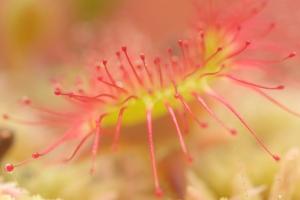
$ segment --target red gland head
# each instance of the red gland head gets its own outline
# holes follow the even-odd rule
[[[60,89],[56,88],[54,92],[55,95],[61,95],[61,93]]]
[[[178,44],[181,48],[183,45],[183,41],[182,40],[178,40]]]
[[[163,190],[161,188],[157,188],[155,192],[156,196],[160,198],[163,196]]]
[[[277,89],[282,90],[286,87],[283,85],[279,85],[277,88]]]
[[[4,168],[5,172],[10,173],[14,170],[14,165],[10,163],[6,164]]]
[[[142,52],[140,55],[141,60],[145,61],[145,56]]]
[[[296,52],[292,52],[289,56],[289,58],[295,57],[297,55]]]
[[[40,157],[40,154],[36,152],[32,154],[32,158],[36,159]]]
[[[122,46],[121,48],[123,52],[127,52],[127,47],[126,46]]]
[[[22,103],[26,105],[32,104],[31,103],[31,102],[29,98],[25,96],[22,98]]]
[[[275,161],[279,162],[280,161],[280,157],[276,155],[273,155],[273,157],[275,160]]]

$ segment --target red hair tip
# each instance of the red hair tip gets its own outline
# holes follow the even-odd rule
[[[222,47],[218,47],[217,51],[219,52],[220,50],[221,52],[223,48]]]
[[[125,52],[127,51],[127,47],[126,46],[122,46],[122,51]]]
[[[10,173],[14,170],[14,165],[10,163],[6,164],[4,168],[5,172]]]
[[[273,155],[273,157],[275,160],[275,161],[279,162],[281,158],[279,156],[275,155]]]
[[[153,89],[149,88],[148,90],[147,88],[147,92],[149,95],[153,95]]]
[[[2,118],[6,120],[7,119],[9,119],[9,116],[7,114],[3,114],[2,117]]]
[[[247,46],[251,44],[251,42],[250,41],[246,41],[246,43],[245,43]]]
[[[145,60],[145,56],[142,52],[140,55],[140,58],[144,61]]]
[[[38,153],[36,152],[32,154],[32,158],[36,159],[40,157],[41,155]]]
[[[174,98],[177,99],[179,98],[179,94],[175,93],[177,94],[174,94]]]
[[[94,175],[95,171],[93,168],[91,169],[90,170],[90,174],[93,175]]]
[[[31,104],[31,102],[29,98],[25,96],[25,97],[22,98],[23,105],[24,104],[28,105]]]
[[[202,128],[207,128],[208,127],[208,123],[206,122],[202,122],[201,125]]]
[[[296,52],[292,52],[291,54],[290,52],[289,58],[295,57],[297,54]]]
[[[178,44],[181,48],[183,45],[183,41],[182,40],[178,40]]]
[[[193,157],[188,156],[190,157],[188,157],[188,162],[191,163],[194,161]]]
[[[282,90],[286,87],[283,85],[279,85],[277,88],[277,89]]]
[[[274,22],[270,24],[271,29],[272,28],[276,26],[276,23]]]
[[[98,76],[97,79],[98,81],[102,81],[103,80],[103,76]]]
[[[234,136],[237,134],[237,130],[233,129],[229,131],[231,132],[230,133]]]
[[[61,93],[59,89],[55,89],[54,94],[56,95],[60,95]]]
[[[156,196],[160,198],[161,197],[163,196],[163,190],[161,188],[157,188],[155,192]]]
[[[105,65],[107,64],[107,60],[105,59],[104,58],[102,62],[104,66]]]

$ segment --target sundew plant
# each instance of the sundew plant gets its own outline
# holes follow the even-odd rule
[[[125,46],[115,49],[114,56],[104,57],[109,54],[104,51],[96,52],[97,56],[88,65],[83,67],[85,71],[75,81],[73,87],[69,87],[70,83],[64,78],[53,80],[55,98],[63,98],[70,109],[50,109],[43,105],[37,105],[25,96],[22,100],[22,104],[31,108],[36,112],[43,113],[43,118],[37,121],[25,120],[4,113],[3,119],[13,122],[30,125],[62,125],[68,127],[67,132],[61,133],[61,137],[44,149],[33,153],[31,158],[20,163],[14,164],[9,163],[5,165],[5,172],[11,172],[21,166],[48,154],[64,143],[75,138],[81,138],[70,157],[62,159],[62,162],[67,162],[73,159],[84,143],[88,140],[92,140],[91,153],[92,162],[90,172],[94,174],[99,146],[99,138],[104,134],[108,134],[107,128],[115,127],[112,148],[115,152],[118,148],[118,142],[122,127],[141,123],[145,124],[144,136],[148,138],[149,156],[153,173],[155,192],[157,198],[163,196],[163,190],[160,186],[155,156],[153,138],[156,133],[152,131],[152,122],[162,116],[169,115],[175,127],[182,150],[188,162],[192,162],[194,158],[190,154],[183,135],[186,123],[185,113],[191,117],[200,127],[206,128],[208,124],[198,117],[194,111],[191,102],[198,102],[198,107],[203,107],[214,120],[231,135],[237,135],[239,131],[229,126],[209,107],[206,99],[214,99],[235,115],[253,136],[264,150],[276,161],[280,161],[280,156],[267,147],[232,104],[214,90],[214,84],[220,82],[226,90],[229,82],[242,86],[245,90],[252,90],[280,108],[293,115],[299,116],[298,114],[267,94],[264,90],[274,90],[279,93],[285,86],[280,82],[291,83],[297,83],[273,66],[279,66],[296,56],[295,50],[286,46],[268,43],[268,37],[276,34],[276,23],[268,20],[263,21],[261,16],[270,2],[254,0],[252,1],[241,1],[235,4],[222,7],[216,3],[200,3],[194,2],[195,12],[191,25],[185,36],[174,42],[173,48],[166,47],[166,51],[155,54],[151,53],[147,54],[141,48],[135,49],[135,44]],[[256,69],[260,75],[267,75],[274,80],[268,84],[255,76],[251,69]],[[103,49],[112,49],[107,42]],[[249,77],[242,76],[245,72],[249,73]],[[143,43],[137,45],[143,48]],[[241,97],[241,101],[247,100]]]

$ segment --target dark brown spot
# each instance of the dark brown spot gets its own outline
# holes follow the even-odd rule
[[[0,161],[10,147],[12,146],[14,139],[14,135],[12,131],[8,129],[2,128],[0,128]]]

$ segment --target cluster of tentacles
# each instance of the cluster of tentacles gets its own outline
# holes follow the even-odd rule
[[[253,20],[258,13],[267,5],[263,2],[233,18],[214,16],[208,20],[199,17],[192,32],[184,39],[178,41],[178,47],[173,49],[169,48],[163,57],[154,56],[153,62],[144,54],[123,46],[116,52],[114,57],[91,64],[87,73],[81,78],[77,78],[75,82],[75,89],[71,90],[64,84],[64,80],[54,80],[54,94],[65,99],[72,108],[70,112],[56,111],[34,104],[26,97],[21,103],[49,117],[39,121],[29,121],[17,119],[5,114],[4,119],[29,125],[51,125],[55,124],[69,126],[68,130],[58,140],[42,151],[33,153],[31,158],[18,164],[6,164],[5,171],[12,172],[15,168],[25,164],[49,153],[68,140],[75,137],[82,137],[70,158],[63,159],[64,162],[70,161],[89,137],[94,136],[92,148],[92,163],[91,172],[93,172],[99,144],[99,136],[106,133],[105,127],[115,126],[114,140],[112,146],[113,150],[117,149],[119,136],[122,124],[135,124],[145,121],[147,125],[148,139],[156,192],[156,196],[162,196],[163,192],[159,185],[153,143],[152,120],[168,113],[174,123],[182,149],[189,162],[193,160],[188,152],[177,117],[182,121],[183,127],[187,129],[185,111],[204,129],[208,124],[199,120],[189,105],[191,101],[197,100],[217,122],[231,134],[235,135],[237,131],[227,126],[209,107],[201,95],[205,94],[217,100],[231,111],[245,126],[262,146],[277,162],[280,158],[273,154],[264,144],[257,135],[230,104],[210,87],[212,81],[227,80],[253,90],[273,103],[298,117],[298,114],[282,105],[262,91],[263,89],[272,90],[281,90],[285,88],[282,84],[272,87],[262,85],[245,80],[230,73],[231,69],[247,70],[247,68],[255,68],[276,78],[291,82],[289,78],[284,78],[280,72],[267,65],[278,63],[297,55],[293,51],[280,59],[265,61],[245,58],[239,59],[241,54],[246,55],[247,51],[253,44],[258,43],[274,29],[274,23],[262,30],[260,34],[244,39],[247,29],[243,30],[243,23],[249,20]]]

